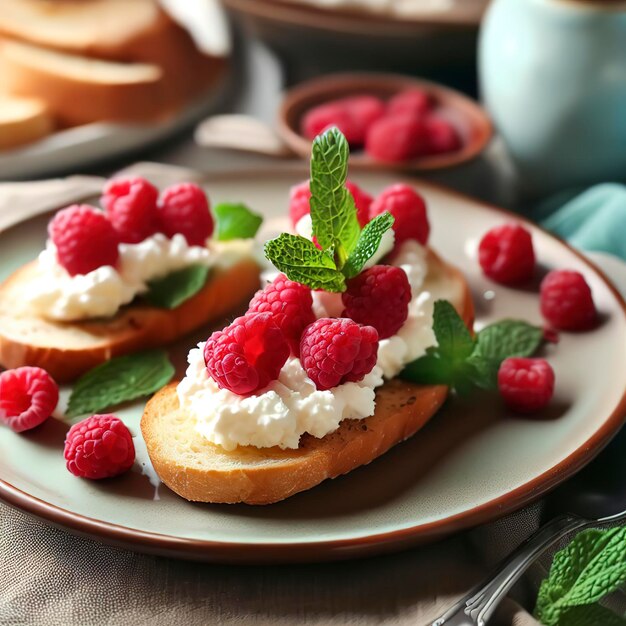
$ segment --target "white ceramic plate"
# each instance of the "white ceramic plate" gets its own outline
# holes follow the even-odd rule
[[[586,275],[602,315],[602,324],[591,333],[562,335],[559,345],[547,347],[546,354],[556,371],[557,385],[553,406],[541,420],[508,416],[495,395],[452,401],[418,434],[368,466],[275,505],[265,507],[190,504],[163,487],[155,488],[138,463],[134,471],[112,481],[88,482],[71,476],[65,469],[61,450],[68,424],[53,419],[30,434],[18,435],[5,428],[0,429],[0,496],[13,504],[71,529],[135,549],[221,562],[318,560],[376,553],[430,540],[493,519],[534,500],[589,462],[619,429],[626,411],[626,317],[624,301],[597,268],[557,239],[532,226],[540,266],[578,269]],[[429,202],[434,247],[465,272],[475,298],[478,322],[485,323],[505,317],[521,317],[541,325],[536,290],[514,290],[495,285],[483,277],[473,256],[478,238],[490,227],[512,218],[503,212],[426,183],[416,183]],[[285,212],[289,186],[303,178],[302,173],[277,169],[273,171],[211,175],[205,183],[213,201],[242,201],[271,217]],[[0,234],[0,279],[37,254],[44,242],[46,218],[35,218]],[[353,177],[373,194],[397,179],[383,173],[371,173]],[[208,335],[207,329],[172,349],[173,357],[182,368],[187,349]],[[137,435],[141,403],[118,412]]]

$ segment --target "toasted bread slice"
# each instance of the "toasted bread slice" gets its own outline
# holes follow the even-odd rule
[[[46,104],[60,126],[74,126],[103,120],[140,121],[154,120],[169,114],[167,95],[163,85],[162,71],[158,66],[150,64],[109,62],[72,55],[5,39],[0,42],[0,90],[7,94],[42,99]]]
[[[54,124],[46,104],[41,100],[11,97],[0,97],[0,150],[12,148],[40,139],[50,133],[53,129]]]
[[[0,33],[8,38],[75,55],[125,63],[140,63],[156,65],[162,72],[168,95],[173,104],[185,102],[211,85],[224,64],[224,60],[209,56],[199,51],[189,33],[172,19],[160,6],[158,0],[93,0],[79,2],[72,0],[1,0],[0,5]]]
[[[194,420],[180,410],[175,383],[168,385],[149,401],[141,421],[141,429],[152,463],[161,480],[176,493],[191,501],[222,503],[270,504],[311,488],[329,478],[334,478],[372,461],[398,443],[413,435],[434,415],[446,399],[447,386],[422,386],[395,379],[387,382],[377,390],[375,415],[361,420],[344,420],[336,431],[322,438],[304,435],[297,450],[274,448],[239,447],[233,451],[227,451],[203,438],[195,429]],[[461,273],[432,255],[429,264],[429,279],[432,285],[446,281],[457,286],[451,291],[457,294],[453,302],[469,327],[473,320],[473,306],[468,287]]]
[[[206,324],[222,317],[253,294],[259,285],[259,268],[252,259],[240,261],[226,269],[214,269],[204,289],[173,310],[159,308],[145,304],[132,304],[122,308],[114,318],[76,322],[56,322],[43,319],[19,307],[18,303],[23,302],[23,290],[31,284],[36,268],[36,261],[29,263],[10,276],[0,287],[0,364],[8,369],[28,365],[45,368],[59,383],[71,381],[92,368],[115,356],[165,345]]]

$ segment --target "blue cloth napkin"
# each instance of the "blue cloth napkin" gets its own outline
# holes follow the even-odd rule
[[[572,198],[570,194],[562,194],[552,198],[538,207],[531,213],[531,217],[537,221],[544,227],[570,242],[574,246],[583,250],[609,253],[626,261],[626,186],[615,183],[605,183],[594,186]]]

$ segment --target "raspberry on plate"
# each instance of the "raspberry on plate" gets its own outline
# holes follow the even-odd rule
[[[304,136],[311,140],[330,128],[335,126],[344,135],[347,141],[350,146],[358,146],[362,144],[362,132],[359,126],[346,106],[341,101],[334,101],[314,107],[305,114],[302,120],[301,126],[301,130]]]
[[[131,433],[123,422],[115,416],[110,414],[94,415],[72,426],[66,437],[64,451],[67,469],[76,476],[95,480],[116,476],[125,472],[131,468],[135,459],[135,450]]]
[[[484,235],[479,245],[478,256],[481,267],[487,276],[497,282],[507,285],[514,285],[530,280],[533,275],[535,267],[535,256],[531,234],[519,224],[512,223],[493,228]]]
[[[338,318],[320,318],[306,328],[302,336],[300,350],[301,362],[309,377],[315,383],[317,390],[327,390],[346,382],[358,382],[371,371],[376,363],[378,350],[378,334],[375,328],[368,326],[361,326],[350,319]]]
[[[429,137],[425,123],[422,119],[407,115],[394,116],[392,117],[387,115],[370,126],[366,136],[365,149],[370,156],[377,160],[390,163],[405,162],[427,154],[429,149]]]
[[[388,103],[387,108],[388,115],[398,116],[402,116],[406,115],[416,117],[423,117],[433,109],[433,101],[429,94],[424,90],[417,88],[413,88],[402,91],[391,98]]]
[[[36,427],[50,417],[57,405],[59,397],[59,392],[57,384],[47,372],[40,368],[26,366],[0,373],[0,420],[16,432],[26,431]]]
[[[547,274],[541,283],[540,292],[541,313],[551,325],[559,330],[580,331],[592,328],[597,323],[597,313],[591,290],[583,275],[576,271],[564,270],[554,270]]]
[[[57,251],[57,258],[60,265],[72,276],[79,274],[86,274],[100,267],[109,265],[114,266],[117,262],[119,256],[118,245],[118,236],[113,226],[102,211],[87,205],[73,205],[58,212],[48,225],[49,236]]]
[[[308,287],[290,280],[283,274],[279,274],[272,282],[256,293],[249,305],[248,313],[270,313],[290,345],[291,351],[294,355],[299,356],[300,338],[305,327],[316,319],[312,308],[313,301],[311,291]]]
[[[343,315],[361,324],[365,324],[375,327],[381,340],[392,336],[397,333],[408,317],[408,306],[411,299],[411,288],[405,271],[398,267],[389,265],[375,265],[347,281],[347,289],[342,295],[342,300],[345,307]]]
[[[428,138],[428,152],[431,154],[440,154],[452,152],[459,150],[462,146],[462,141],[455,127],[449,121],[437,116],[433,115],[427,117],[424,122],[426,127]]]
[[[395,184],[383,190],[370,206],[370,219],[387,211],[393,215],[395,221],[393,227],[396,245],[410,239],[415,240],[423,245],[427,243],[430,231],[425,200],[411,186],[404,184]]]
[[[271,313],[251,313],[238,318],[223,330],[214,332],[205,343],[204,355],[207,371],[220,388],[225,388],[238,395],[247,395],[262,389],[277,378],[290,353],[289,345],[283,333],[275,322]]]
[[[308,180],[301,183],[292,187],[290,193],[290,198],[289,211],[292,224],[294,228],[303,216],[310,213],[310,202],[311,194]],[[365,226],[369,220],[369,211],[373,198],[366,192],[357,185],[348,179],[345,185],[352,195],[354,199],[357,212],[357,218],[361,227]]]
[[[214,224],[207,197],[202,188],[193,183],[181,183],[169,187],[163,191],[159,199],[158,209],[160,228],[163,233],[170,238],[179,233],[183,235],[190,246],[205,246],[207,239],[213,234]]]
[[[500,393],[508,407],[515,411],[522,413],[532,413],[540,410],[547,406],[553,396],[555,379],[553,370],[549,363],[543,359],[521,358],[508,358],[502,362],[498,374],[498,384]]]
[[[126,243],[138,243],[157,232],[158,228],[157,200],[158,196],[158,189],[142,177],[111,179],[105,186],[101,201],[108,217],[118,234],[119,240]]]

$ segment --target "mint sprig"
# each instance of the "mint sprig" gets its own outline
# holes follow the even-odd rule
[[[454,388],[458,391],[463,391],[474,386],[486,389],[497,389],[497,375],[499,367],[503,360],[510,357],[525,357],[533,355],[541,344],[543,336],[541,329],[522,321],[514,320],[504,320],[485,327],[474,339],[455,309],[448,301],[440,300],[434,303],[433,329],[438,345],[428,349],[424,356],[407,365],[400,375],[403,379],[422,384],[444,384]]]
[[[313,242],[305,238],[287,233],[283,233],[278,237],[267,242],[265,246],[265,255],[272,260],[277,269],[285,273],[290,279],[308,286],[313,289],[320,289],[332,292],[345,291],[345,279],[343,274],[337,269],[334,261],[329,254],[318,249]]]
[[[176,308],[202,290],[206,283],[209,273],[209,268],[204,265],[193,265],[171,273],[165,277],[148,282],[149,290],[142,297],[151,304],[161,308],[172,309]]]
[[[346,139],[335,127],[314,139],[312,150],[310,186],[311,194],[310,205],[313,234],[320,250],[305,237],[283,234],[265,245],[265,255],[276,267],[291,279],[315,289],[323,289],[327,291],[342,291],[346,289],[345,279],[354,277],[362,270],[365,264],[378,250],[384,233],[393,226],[393,218],[388,212],[378,216],[361,230],[353,197],[346,187],[349,149]]]
[[[545,626],[588,626],[595,624],[606,626],[625,626],[626,619],[613,613],[596,603],[626,583],[626,527],[604,530],[594,529],[581,532],[567,547],[556,554],[548,576],[541,585],[534,614]]]
[[[168,383],[176,372],[165,351],[154,350],[120,357],[114,358],[93,369],[79,379],[73,387],[66,412],[68,417],[96,413],[131,400],[150,395]]]
[[[310,167],[310,188],[311,194],[310,205],[313,230],[313,234],[324,250],[333,250],[337,257],[337,265],[341,266],[355,248],[360,232],[353,196],[345,186],[347,178],[349,149],[348,142],[338,129],[332,128],[313,140]]]
[[[245,239],[254,238],[263,221],[262,216],[252,211],[244,204],[220,203],[214,207],[213,211],[216,217],[216,233],[215,238],[219,241],[227,241],[235,239]]]
[[[359,274],[369,259],[375,254],[379,247],[384,233],[392,227],[394,222],[394,218],[388,211],[371,220],[363,229],[360,234],[353,252],[348,257],[346,263],[342,270],[347,279],[353,277]]]

